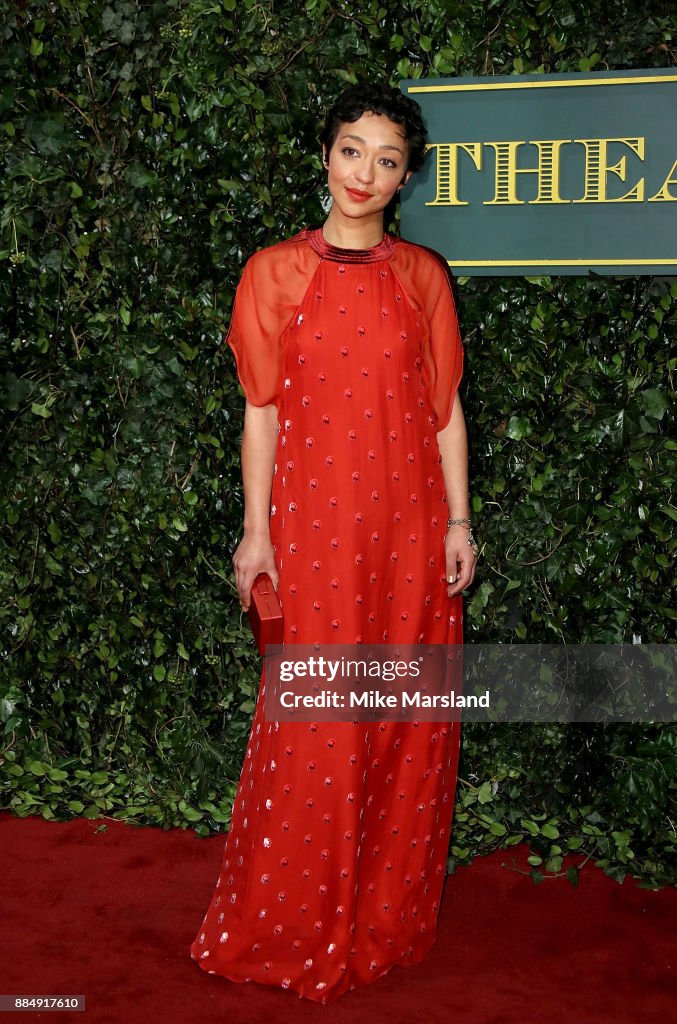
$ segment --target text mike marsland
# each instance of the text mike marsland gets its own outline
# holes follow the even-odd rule
[[[488,689],[482,694],[456,694],[453,690],[443,694],[428,694],[420,692],[383,693],[378,690],[370,690],[357,693],[342,694],[327,689],[315,694],[301,694],[283,690],[279,698],[281,706],[288,709],[301,707],[308,708],[333,708],[368,709],[381,708],[385,709],[404,708],[488,708],[490,704],[490,694]]]

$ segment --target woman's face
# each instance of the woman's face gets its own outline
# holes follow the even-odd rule
[[[402,128],[384,115],[365,113],[357,121],[341,123],[329,155],[323,148],[323,155],[328,166],[328,186],[332,197],[342,213],[351,219],[370,216],[383,210],[396,192],[408,180],[410,173],[406,170],[408,157],[408,144]]]

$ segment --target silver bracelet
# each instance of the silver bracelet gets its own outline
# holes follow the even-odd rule
[[[479,554],[479,546],[477,543],[472,531],[472,524],[471,520],[466,518],[460,519],[455,519],[449,518],[447,521],[447,530],[453,525],[457,525],[468,524],[468,533],[467,542],[476,558]]]

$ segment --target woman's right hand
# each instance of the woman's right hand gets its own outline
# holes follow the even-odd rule
[[[276,591],[279,583],[279,574],[275,561],[274,550],[269,533],[263,534],[251,534],[246,531],[233,556],[233,563],[235,571],[235,580],[241,607],[245,612],[249,608],[253,583],[258,573],[267,573],[270,577]]]

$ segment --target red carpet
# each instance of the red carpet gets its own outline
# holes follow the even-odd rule
[[[447,879],[436,947],[422,964],[406,969],[398,967],[367,989],[352,991],[330,1006],[307,1003],[289,992],[252,985],[239,985],[203,973],[187,953],[213,890],[220,863],[223,838],[198,839],[193,832],[130,827],[115,821],[47,822],[38,817],[22,819],[0,813],[0,865],[3,899],[0,950],[1,994],[85,994],[86,1012],[31,1012],[22,1019],[141,1024],[268,1024],[275,1019],[346,1024],[562,1024],[665,1024],[677,1014],[676,951],[677,890],[646,891],[628,879],[621,887],[589,863],[583,870],[577,890],[563,878],[536,884],[504,866],[515,859],[525,868],[525,848],[480,858]],[[8,1012],[0,1020],[18,1020],[18,1013]]]

